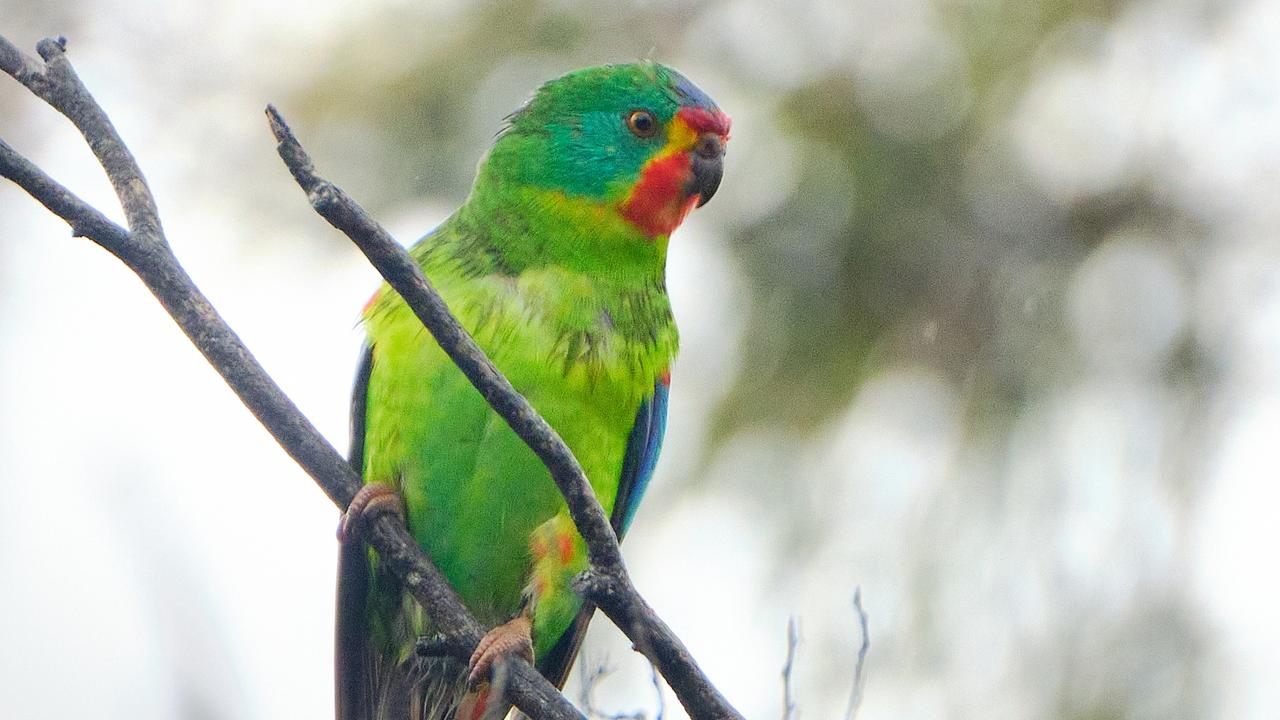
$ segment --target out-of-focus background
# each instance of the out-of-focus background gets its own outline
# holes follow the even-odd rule
[[[625,549],[639,585],[747,718],[781,717],[787,617],[801,624],[794,679],[801,718],[842,717],[859,637],[850,599],[859,585],[872,623],[863,720],[958,718],[1273,718],[1280,713],[1277,484],[1280,474],[1280,4],[1270,0],[852,0],[684,2],[220,2],[0,0],[0,32],[30,51],[43,35],[68,35],[71,57],[148,172],[178,257],[275,376],[336,445],[346,447],[347,395],[360,340],[355,318],[377,277],[347,242],[315,216],[277,159],[261,110],[277,102],[325,171],[410,242],[464,199],[474,166],[503,118],[541,81],[583,65],[650,57],[683,69],[735,118],[721,193],[674,236],[668,272],[684,343],[674,380],[667,451]],[[6,182],[0,186],[0,689],[6,718],[313,718],[331,713],[331,621],[336,512],[252,419],[127,270]],[[0,80],[0,136],[99,207],[119,215],[105,180],[70,125],[6,77]],[[585,657],[613,668],[594,696],[606,712],[656,711],[648,669],[605,620],[597,620]]]

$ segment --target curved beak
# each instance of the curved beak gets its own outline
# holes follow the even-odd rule
[[[725,139],[721,134],[714,132],[703,132],[699,136],[691,152],[691,166],[692,174],[685,187],[687,196],[698,195],[697,207],[703,206],[713,197],[721,181],[723,174],[723,159],[725,151]]]

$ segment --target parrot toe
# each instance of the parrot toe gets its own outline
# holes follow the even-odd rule
[[[486,678],[495,663],[509,656],[520,656],[532,663],[534,658],[531,634],[532,626],[528,616],[521,614],[515,618],[489,631],[480,641],[470,659],[469,684],[473,686]]]
[[[336,535],[341,543],[346,543],[355,539],[369,521],[379,515],[386,513],[394,514],[403,520],[405,516],[403,503],[397,491],[390,485],[383,483],[369,483],[362,486],[353,498],[342,516]]]

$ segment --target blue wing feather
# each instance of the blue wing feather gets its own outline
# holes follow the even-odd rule
[[[642,404],[638,412],[635,424],[629,438],[618,493],[612,515],[612,523],[620,539],[630,526],[652,475],[661,449],[665,433],[669,388],[666,378],[656,383],[653,396]]]

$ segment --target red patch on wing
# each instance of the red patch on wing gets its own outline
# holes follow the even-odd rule
[[[685,186],[691,175],[691,160],[686,152],[678,152],[652,160],[646,164],[638,181],[621,209],[623,216],[651,237],[670,234],[683,220],[696,203],[698,196],[685,197]]]
[[[566,565],[572,560],[573,548],[573,538],[567,533],[562,533],[557,536],[558,549],[560,556],[561,564]]]
[[[659,376],[659,380],[661,384],[668,387],[670,386],[671,376],[669,368],[663,370]]]
[[[730,118],[723,112],[719,110],[713,112],[704,108],[694,107],[683,107],[677,113],[677,117],[681,118],[695,133],[713,132],[725,138],[729,135],[731,124]]]

